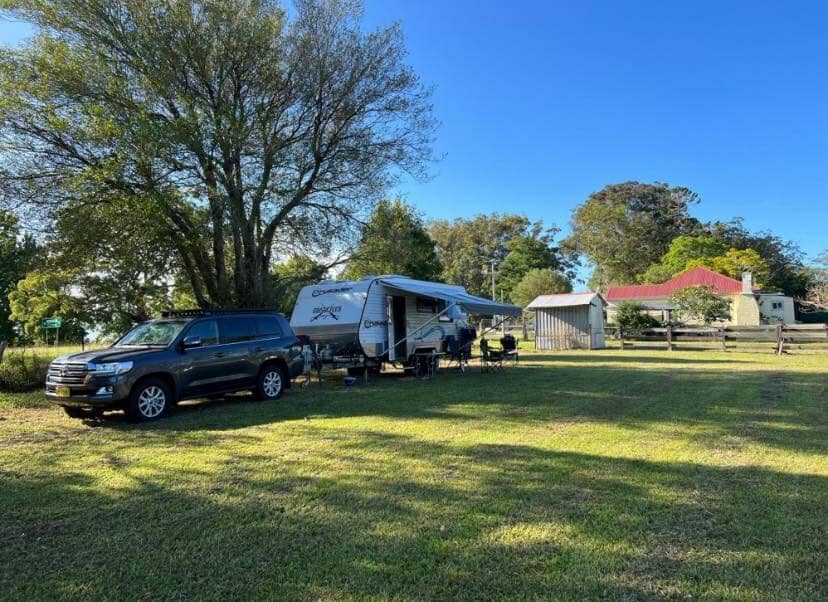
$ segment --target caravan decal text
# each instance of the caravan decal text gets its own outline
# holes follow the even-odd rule
[[[335,293],[339,293],[346,292],[352,290],[352,287],[338,287],[340,288],[317,289],[312,291],[312,297],[316,297],[327,294]]]
[[[369,329],[376,326],[389,326],[389,320],[373,320],[367,319],[363,321],[364,328]]]
[[[312,312],[315,316],[309,321],[313,322],[320,318],[325,319],[332,318],[335,320],[339,319],[338,313],[340,313],[342,309],[341,305],[330,305],[328,306],[324,306],[313,308]]]

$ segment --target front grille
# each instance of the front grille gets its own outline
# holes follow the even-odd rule
[[[54,363],[49,366],[47,377],[47,384],[54,385],[83,385],[87,372],[86,363]]]

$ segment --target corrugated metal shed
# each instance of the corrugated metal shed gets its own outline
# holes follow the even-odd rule
[[[583,306],[592,304],[596,297],[600,297],[599,293],[589,292],[577,293],[560,294],[542,295],[535,298],[526,308],[530,309],[560,307],[568,307]]]
[[[570,349],[574,348],[595,349],[605,348],[604,321],[604,313],[605,301],[600,294],[591,292],[560,295],[545,295],[537,297],[527,308],[535,313],[535,348],[540,349]]]

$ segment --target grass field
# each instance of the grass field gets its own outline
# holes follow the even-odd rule
[[[787,356],[715,352],[607,351],[524,355],[522,365],[499,374],[442,374],[432,381],[404,381],[388,376],[349,390],[331,382],[321,389],[293,390],[276,404],[237,400],[186,404],[166,421],[133,427],[115,415],[100,422],[72,421],[51,407],[0,410],[0,596],[5,600],[564,600],[826,600],[828,589],[828,356]]]

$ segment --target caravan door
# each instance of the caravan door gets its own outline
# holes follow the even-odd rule
[[[404,296],[387,296],[388,338],[388,355],[389,361],[405,361],[407,358],[407,342],[403,340],[406,338],[406,300]]]

